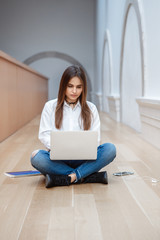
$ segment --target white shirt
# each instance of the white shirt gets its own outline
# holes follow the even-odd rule
[[[55,126],[55,112],[57,103],[57,99],[47,101],[43,109],[40,122],[39,133],[39,137],[40,141],[44,144],[47,149],[50,149],[50,135],[51,131],[76,131],[83,130],[83,126],[81,126],[81,120],[80,116],[81,112],[81,106],[79,100],[73,109],[68,105],[66,101],[64,101],[63,110],[63,118],[62,125],[61,129],[57,129]],[[93,116],[92,118],[90,131],[98,131],[98,144],[100,144],[100,121],[98,112],[96,106],[92,103],[88,101],[87,102],[87,103],[91,111]]]

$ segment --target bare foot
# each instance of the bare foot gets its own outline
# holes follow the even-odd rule
[[[76,179],[76,175],[77,174],[73,173],[69,175],[67,175],[71,177],[71,183],[73,183]]]

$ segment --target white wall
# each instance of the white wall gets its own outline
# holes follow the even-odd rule
[[[96,60],[97,58],[96,67],[97,71],[96,73],[95,88],[96,102],[99,107],[99,109],[107,112],[109,107],[105,107],[103,103],[105,98],[104,94],[107,95],[110,91],[110,94],[115,95],[119,95],[119,79],[121,46],[121,36],[123,20],[123,13],[125,2],[125,0],[97,0],[97,7],[96,9],[97,15],[96,30],[97,28],[96,37]],[[103,76],[107,78],[112,76],[112,79],[107,79],[108,84],[110,81],[110,86],[105,86],[104,80]],[[112,68],[105,71],[105,65],[107,60]],[[105,40],[106,34],[106,30],[107,30],[110,38],[111,39],[107,39],[107,45]],[[106,105],[108,105],[108,101],[106,99]],[[110,53],[112,55],[106,55]],[[108,70],[111,73],[107,73]],[[109,44],[109,40],[110,40],[110,47]],[[108,49],[108,51],[105,50]]]
[[[122,64],[121,89],[120,93],[121,101],[121,121],[126,124],[138,131],[141,131],[140,115],[138,105],[135,99],[142,96],[142,85],[141,56],[140,41],[138,23],[136,14],[135,10],[133,6],[131,6],[128,11],[128,15],[127,16],[125,32],[124,41],[123,57],[122,60],[123,64]]]
[[[104,47],[103,51],[104,51],[102,62],[102,110],[107,113],[109,112],[109,108],[108,101],[107,97],[110,95],[111,91],[111,79],[110,81],[111,75],[111,71],[110,73],[111,65],[110,51],[108,39],[107,41],[106,40],[103,47]]]
[[[35,54],[47,51],[55,51],[63,53],[73,57],[83,65],[87,71],[92,82],[94,79],[94,65],[95,57],[94,53],[95,35],[94,25],[95,13],[95,0],[51,0],[53,1],[47,0],[17,0],[11,1],[7,0],[1,2],[0,13],[0,30],[1,34],[0,39],[0,49],[19,60],[23,61]],[[54,98],[57,90],[52,94],[51,87],[58,88],[57,83],[58,81],[54,84],[55,79],[59,79],[66,66],[70,64],[62,60],[44,59],[36,62],[31,65],[32,67],[49,77],[50,81],[49,88],[49,98]]]
[[[103,43],[105,27],[106,13],[106,1],[104,0],[96,0],[96,26],[95,24],[96,30],[96,38],[95,53],[96,59],[95,68],[95,72],[94,91],[93,95],[94,94],[93,98],[95,102],[99,109],[100,111],[102,108],[102,63],[103,47]]]
[[[156,99],[160,99],[160,68],[159,63],[160,63],[159,59],[160,53],[160,31],[159,27],[160,17],[160,1],[158,0],[151,1],[149,0],[142,0],[143,4],[144,10],[143,8],[144,13],[145,27],[145,34],[147,43],[147,50],[146,48],[147,54],[147,70],[148,76],[146,84],[145,95],[148,98]]]
[[[121,121],[138,131],[142,131],[142,136],[156,146],[160,148],[159,142],[160,130],[160,117],[159,113],[160,105],[160,69],[159,65],[160,47],[160,32],[159,28],[160,16],[160,1],[158,0],[153,1],[147,0],[108,0],[104,1],[96,0],[106,7],[105,16],[107,16],[105,24],[97,26],[101,29],[101,37],[104,25],[105,25],[104,33],[107,33],[107,39],[103,39],[109,50],[107,52],[105,47],[100,42],[97,42],[97,49],[103,49],[102,62],[104,68],[103,71],[108,81],[108,87],[111,86],[110,96],[108,96],[108,103],[106,100],[106,109],[103,105],[103,110],[107,109],[107,103],[109,106],[109,115],[117,121]],[[99,94],[102,93],[102,99],[104,99],[104,94],[107,88],[106,83],[102,81],[101,90],[97,87]],[[103,79],[99,71],[96,72],[99,77]],[[109,64],[106,68],[106,59],[108,59]]]
[[[114,95],[119,95],[120,90],[119,77],[120,69],[120,65],[121,55],[120,57],[121,51],[121,42],[124,17],[124,9],[126,0],[106,0],[107,4],[107,16],[106,29],[108,29],[110,36],[111,43],[112,47],[112,70],[111,68],[113,78],[112,81],[112,90],[111,94]]]

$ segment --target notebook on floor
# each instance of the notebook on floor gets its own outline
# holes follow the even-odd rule
[[[5,175],[11,177],[11,178],[20,177],[34,176],[41,175],[41,173],[39,171],[35,170],[28,170],[26,171],[21,171],[7,172],[4,173]]]
[[[51,134],[51,145],[50,158],[53,160],[93,160],[97,159],[97,155],[98,137],[98,132],[96,131],[52,131]]]

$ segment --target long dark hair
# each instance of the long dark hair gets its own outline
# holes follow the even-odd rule
[[[69,67],[64,71],[64,72],[61,79],[59,89],[58,95],[58,99],[55,114],[55,125],[57,129],[60,129],[62,125],[63,115],[63,106],[65,98],[66,90],[68,83],[72,78],[76,76],[77,77],[81,80],[82,84],[82,92],[79,98],[79,99],[81,106],[81,117],[83,125],[83,129],[85,130],[89,130],[91,126],[91,111],[86,101],[87,93],[87,85],[86,76],[83,70],[80,66],[74,65]]]

